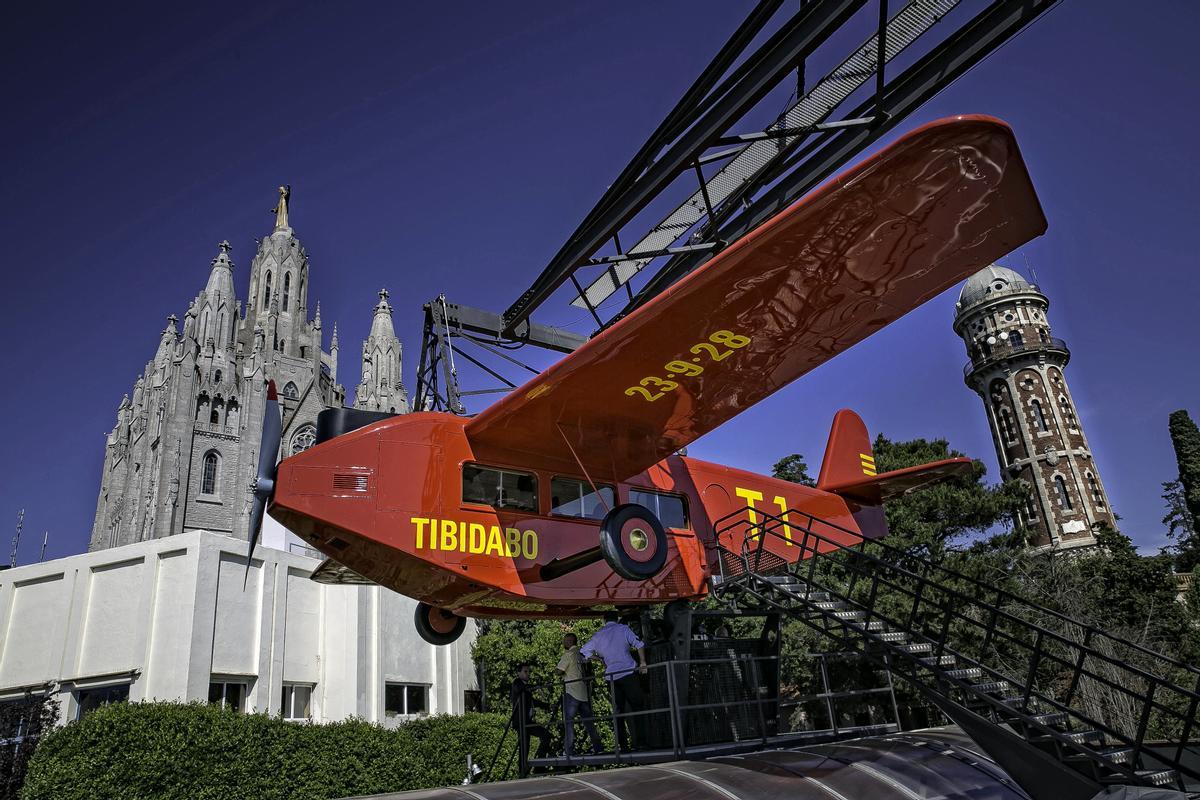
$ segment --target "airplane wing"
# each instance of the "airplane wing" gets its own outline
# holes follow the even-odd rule
[[[593,480],[616,481],[635,475],[1044,231],[1046,222],[1010,127],[993,117],[969,116],[933,122],[907,135],[873,157],[836,178],[743,237],[676,284],[474,418],[465,428],[476,457],[499,465],[536,463],[578,475],[582,466]]]

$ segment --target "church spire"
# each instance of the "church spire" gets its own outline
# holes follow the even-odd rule
[[[234,296],[232,270],[234,265],[229,256],[231,246],[228,241],[221,241],[218,246],[219,250],[218,254],[211,262],[211,270],[205,290],[211,299],[215,299],[217,294],[231,300]]]
[[[389,292],[385,287],[378,292],[379,302],[375,308],[370,335],[382,341],[395,338],[392,316],[392,308],[388,302]]]
[[[407,396],[401,380],[402,354],[401,344],[395,335],[392,320],[392,308],[388,301],[389,292],[383,288],[378,294],[380,299],[375,308],[370,334],[363,344],[362,379],[355,393],[355,408],[407,414],[408,408]]]
[[[277,205],[272,211],[276,214],[275,231],[287,230],[290,228],[288,216],[288,205],[290,197],[290,185],[278,187],[279,197]]]

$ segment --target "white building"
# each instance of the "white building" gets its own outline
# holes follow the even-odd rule
[[[474,628],[453,645],[438,648],[423,642],[413,630],[414,601],[377,586],[319,585],[308,578],[320,561],[303,553],[259,546],[247,577],[244,541],[205,531],[191,532],[0,571],[0,702],[22,696],[26,691],[54,693],[60,699],[62,719],[70,720],[105,701],[176,700],[221,702],[242,710],[322,722],[356,716],[387,724],[418,713],[460,713],[471,704],[476,686],[469,650]],[[267,532],[267,542],[285,546],[281,530]]]

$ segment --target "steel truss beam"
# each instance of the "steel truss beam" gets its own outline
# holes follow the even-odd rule
[[[571,273],[671,182],[684,169],[689,168],[700,152],[744,115],[821,43],[843,24],[867,0],[821,0],[805,6],[708,96],[708,90],[767,22],[781,3],[763,0],[665,121],[531,286],[503,315],[506,334],[528,318],[529,314],[567,280]],[[674,140],[662,157],[652,159],[665,143]],[[699,115],[694,124],[687,124],[687,116]],[[678,139],[669,135],[678,131]]]
[[[875,110],[879,120],[874,126],[851,126],[833,130],[785,160],[764,176],[764,180],[779,182],[717,233],[715,238],[729,243],[736,240],[805,194],[852,158],[891,130],[902,120],[1058,2],[1054,0],[997,0],[902,74],[885,84],[882,96],[870,98],[851,112],[851,118],[861,118]],[[686,254],[669,261],[608,324],[621,318],[642,305],[698,266],[707,255]],[[726,209],[727,214],[738,209],[731,204]],[[715,222],[723,222],[719,214]]]

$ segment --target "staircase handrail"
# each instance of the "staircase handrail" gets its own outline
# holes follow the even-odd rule
[[[915,560],[923,565],[992,593],[996,596],[1048,615],[1068,624],[1082,628],[1086,634],[1099,635],[1117,644],[1165,662],[1200,678],[1200,668],[1114,635],[1089,623],[1083,622],[1053,609],[1038,606],[1017,594],[941,565],[929,559],[892,546],[875,539],[868,539],[860,533],[804,512],[789,512],[807,517],[810,522],[807,526],[784,520],[761,509],[747,506],[715,520],[713,527],[716,539],[736,526],[720,527],[722,523],[735,517],[742,517],[734,522],[760,531],[796,546],[795,540],[780,536],[776,529],[784,526],[802,531],[805,535],[832,545],[839,550],[850,550],[869,544],[907,559]],[[817,520],[823,525],[857,538],[855,545],[849,545],[818,533],[811,528]],[[1081,643],[1000,609],[999,614],[1013,621],[1033,626],[1067,644],[1076,645]],[[860,556],[902,572],[917,580],[922,579],[915,572],[860,549],[856,549]],[[971,602],[979,601],[952,588],[941,587],[942,591]],[[747,517],[748,512],[762,518],[762,522],[752,524]],[[1161,682],[1162,677],[1136,670],[1144,677]],[[1190,696],[1200,699],[1200,692],[1180,688]],[[1097,654],[1117,665],[1130,669],[1129,665]],[[759,552],[766,537],[757,537]],[[807,552],[802,546],[801,555]],[[813,554],[819,553],[814,546]]]

